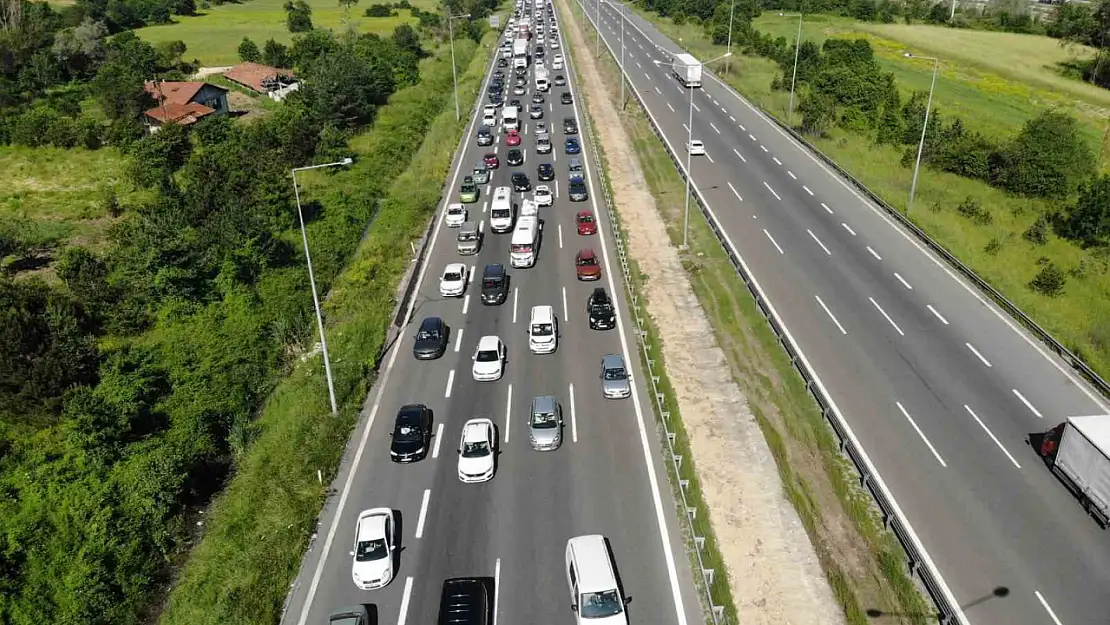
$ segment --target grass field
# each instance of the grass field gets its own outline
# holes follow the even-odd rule
[[[1046,246],[1035,246],[1020,235],[1043,213],[1058,207],[1046,202],[1013,197],[978,181],[924,169],[918,181],[915,212],[909,217],[1106,377],[1110,374],[1110,257],[1095,250],[1083,250],[1052,235]],[[1050,67],[1067,53],[1046,36],[1006,35],[992,55],[986,52],[995,33],[926,26],[859,24],[843,18],[809,15],[802,38],[854,33],[870,38],[884,68],[895,73],[903,92],[928,88],[932,65],[900,56],[907,48],[923,54],[944,50],[963,50],[966,62],[950,54],[944,58],[934,100],[941,113],[961,116],[969,128],[1004,137],[1014,135],[1025,121],[1047,107],[1057,107],[1075,114],[1083,123],[1096,155],[1110,114],[1110,91],[1092,90],[1089,85],[1053,75]],[[835,129],[813,143],[892,205],[905,209],[913,170],[900,166],[901,150],[875,145],[866,137]],[[763,57],[733,56],[727,82],[770,114],[785,120],[790,93],[770,90],[771,79],[781,72],[775,63]],[[640,13],[673,39],[682,38],[696,56],[709,59],[726,51],[724,46],[713,46],[700,27],[689,25],[678,26],[653,14]],[[1064,294],[1051,299],[1031,292],[1027,286],[1047,257],[1069,274]],[[798,21],[767,13],[756,21],[757,28],[792,41]],[[968,197],[978,200],[993,216],[990,225],[975,225],[955,211],[956,207]],[[1043,64],[1029,59],[1038,54],[1048,55]],[[717,62],[713,69],[720,75],[722,64]],[[904,35],[906,42],[889,38]]]
[[[903,553],[895,538],[877,523],[870,497],[859,489],[855,472],[839,452],[835,438],[756,304],[699,210],[694,212],[690,224],[689,251],[684,259],[695,294],[709,319],[735,379],[756,416],[776,462],[787,498],[791,501],[805,527],[848,625],[865,625],[872,622],[866,610],[880,610],[889,624],[924,623],[928,609],[903,563]],[[627,108],[621,123],[634,148],[649,187],[667,224],[671,242],[676,246],[681,243],[683,181],[641,109],[633,104]],[[598,66],[609,85],[619,85],[617,64],[604,52]],[[678,406],[669,402],[671,414],[678,414]],[[606,96],[617,98],[617,89],[612,89]],[[694,479],[687,493],[698,488]],[[714,597],[721,588],[715,583]]]
[[[242,3],[221,5],[197,11],[200,15],[192,17],[174,16],[175,23],[142,28],[135,31],[142,38],[152,43],[177,40],[184,41],[188,49],[183,58],[200,60],[203,66],[220,66],[233,65],[239,62],[237,48],[243,37],[249,37],[261,48],[266,40],[271,39],[287,44],[292,41],[293,34],[288,31],[285,21],[284,0],[246,0]],[[364,17],[363,13],[368,5],[385,0],[373,0],[356,5],[350,9],[350,23],[361,32],[388,34],[399,24],[416,22],[408,10],[399,10],[397,17],[379,18]],[[307,0],[312,9],[313,26],[341,31],[345,29],[344,13],[336,0]],[[434,0],[413,0],[412,5],[430,11],[436,6]]]

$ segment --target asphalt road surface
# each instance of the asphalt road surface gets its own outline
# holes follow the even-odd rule
[[[590,331],[585,312],[585,300],[596,285],[616,294],[620,319],[627,309],[612,254],[609,224],[593,201],[572,203],[566,198],[568,157],[563,151],[562,119],[578,116],[578,107],[558,103],[564,89],[578,94],[568,68],[569,87],[552,87],[545,105],[554,150],[543,156],[533,151],[535,120],[523,119],[524,166],[508,167],[504,137],[498,130],[494,147],[478,147],[474,139],[482,111],[479,105],[447,182],[445,203],[458,201],[458,184],[485,152],[496,151],[502,163],[470,209],[469,219],[482,223],[485,236],[480,255],[462,257],[456,252],[455,231],[439,222],[407,329],[388,356],[380,390],[354,434],[351,447],[322,518],[319,536],[303,564],[282,623],[301,625],[326,623],[332,609],[351,604],[373,604],[381,623],[436,623],[442,581],[451,576],[491,577],[496,585],[495,618],[498,623],[553,623],[573,621],[564,568],[565,543],[573,535],[601,533],[610,539],[629,604],[629,617],[638,624],[693,625],[704,622],[679,534],[679,527],[647,395],[639,380],[630,400],[606,400],[601,396],[599,370],[602,354],[622,352],[635,372],[638,355],[624,325],[609,332]],[[478,274],[462,298],[442,298],[438,291],[439,275],[449,262],[465,262],[473,275],[490,263],[509,265],[509,234],[492,234],[488,224],[488,206],[494,187],[508,185],[511,171],[525,171],[536,185],[536,165],[550,161],[557,171],[558,191],[553,207],[540,208],[543,230],[537,265],[527,269],[509,269],[511,290],[504,306],[482,306]],[[355,520],[361,509],[391,506],[401,518],[399,567],[393,582],[383,590],[361,591],[351,582],[351,557]],[[496,476],[486,484],[466,485],[457,480],[456,458],[463,422],[479,415],[497,423],[500,446]],[[394,465],[389,458],[389,436],[398,407],[422,402],[434,410],[433,452],[413,465]],[[533,395],[554,394],[562,404],[565,422],[563,447],[555,452],[534,452],[528,444],[528,409]],[[562,327],[557,353],[535,356],[528,351],[526,329],[532,305],[553,305]],[[501,381],[478,383],[471,378],[471,357],[480,336],[499,335],[509,350],[505,374]],[[412,357],[413,333],[424,316],[441,316],[451,328],[450,347],[440,360],[419,362]],[[580,247],[593,247],[604,261],[604,278],[598,283],[577,282],[573,259]],[[591,208],[600,220],[601,236],[578,237],[573,216],[583,208]],[[599,197],[586,145],[579,157],[587,167],[591,199]],[[527,107],[534,90],[530,75],[527,95],[518,96]]]
[[[911,237],[748,104],[706,72],[701,89],[693,90],[693,138],[704,141],[707,155],[693,157],[693,177],[734,247],[744,258],[864,446],[963,609],[966,621],[980,625],[1046,624],[1081,625],[1110,622],[1110,540],[1042,463],[1026,439],[1074,415],[1107,414],[1107,407],[1060,362]],[[670,144],[685,157],[691,94],[671,74],[670,59],[680,48],[630,11],[624,35],[626,73]],[[620,56],[621,24],[619,7],[604,2],[600,9],[602,43]],[[589,20],[596,21],[596,0],[584,0]],[[918,206],[928,206],[929,198],[919,197]]]

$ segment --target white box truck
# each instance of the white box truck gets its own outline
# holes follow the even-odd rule
[[[539,229],[538,220],[535,215],[522,215],[518,219],[512,235],[510,246],[510,265],[515,268],[525,268],[532,267],[535,263]]]
[[[689,54],[683,53],[675,55],[672,64],[672,72],[677,79],[686,87],[691,88],[697,88],[701,86],[702,66],[695,57]]]
[[[1078,498],[1084,507],[1098,522],[1105,529],[1110,522],[1110,415],[1070,417],[1063,423],[1045,433],[1040,446],[1040,452],[1051,469]]]
[[[541,64],[537,64],[534,70],[534,74],[535,88],[539,91],[544,92],[548,91],[550,87],[549,80],[549,72],[546,66]]]
[[[526,68],[528,65],[528,40],[519,38],[513,42],[513,68]]]

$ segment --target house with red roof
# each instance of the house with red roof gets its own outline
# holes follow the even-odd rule
[[[229,110],[227,94],[228,89],[204,82],[149,81],[143,86],[155,103],[154,107],[144,112],[144,122],[150,132],[154,133],[167,123],[173,123],[190,126],[209,116],[227,114]]]
[[[299,84],[293,70],[274,67],[252,62],[242,62],[224,73],[224,77],[230,81],[259,94],[264,94],[276,101],[280,101],[289,93],[298,89]]]

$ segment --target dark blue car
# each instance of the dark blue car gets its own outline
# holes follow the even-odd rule
[[[565,153],[569,155],[570,154],[580,154],[580,143],[576,137],[567,137],[564,142]]]

